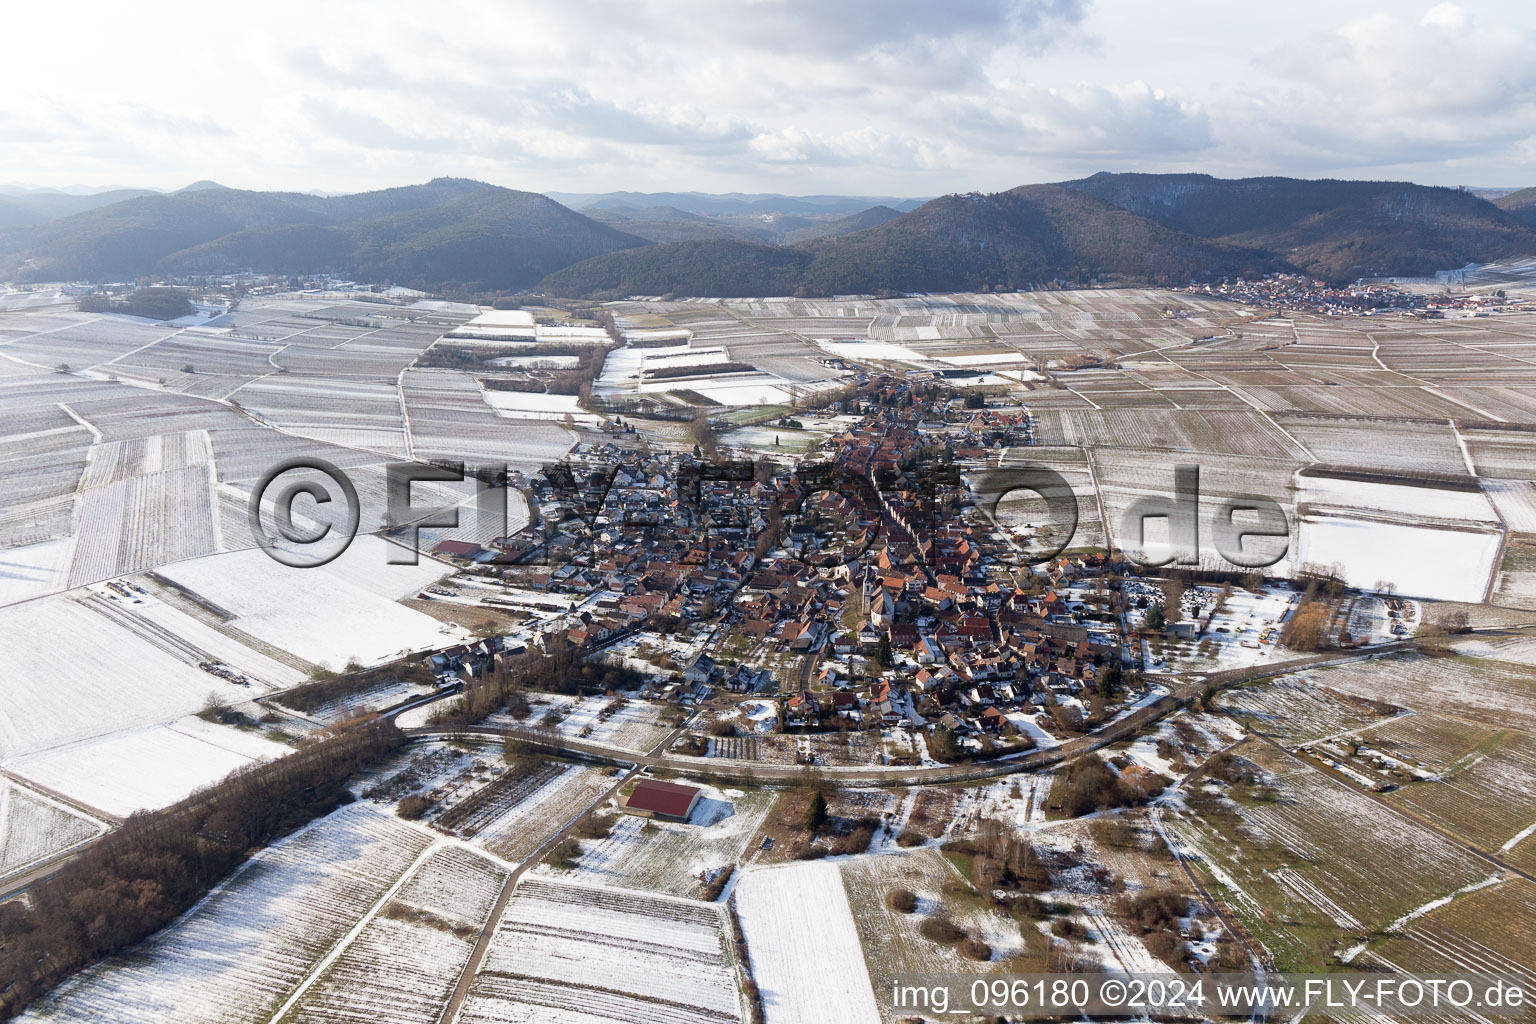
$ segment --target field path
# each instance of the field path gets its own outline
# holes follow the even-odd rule
[[[472,982],[487,954],[496,929],[521,877],[570,836],[573,831],[611,798],[626,784],[646,770],[644,764],[636,764],[583,810],[518,865],[509,876],[502,888],[439,1020],[440,1024],[451,1024],[456,1018],[466,998]],[[673,730],[649,752],[648,757],[666,749],[686,727],[685,723]]]

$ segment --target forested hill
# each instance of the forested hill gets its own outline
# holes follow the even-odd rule
[[[437,290],[522,289],[554,270],[604,252],[646,244],[644,239],[595,222],[540,195],[445,177],[420,185],[335,197],[214,187],[134,198],[0,236],[0,275],[26,281],[131,279],[147,275],[217,273],[245,270],[291,274],[329,272]]]

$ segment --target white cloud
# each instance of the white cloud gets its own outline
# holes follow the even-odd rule
[[[205,176],[248,187],[359,189],[453,174],[544,190],[675,189],[881,192],[914,195],[1060,179],[1102,169],[1197,169],[1220,173],[1387,174],[1441,182],[1524,184],[1536,136],[1536,11],[1527,4],[1475,2],[1393,11],[1381,0],[1296,0],[1285,6],[1236,5],[1219,13],[1195,0],[948,0],[741,0],[637,0],[622,5],[573,0],[332,3],[271,0],[259,12],[164,0],[133,6],[88,0],[64,23],[53,8],[31,4],[7,13],[8,60],[0,65],[0,180],[125,182],[171,186]]]

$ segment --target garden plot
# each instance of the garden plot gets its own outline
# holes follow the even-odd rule
[[[827,1021],[876,1024],[882,1019],[873,993],[858,930],[839,868],[835,863],[826,861],[760,868],[747,872],[737,885],[735,897],[754,979],[759,989],[767,1024],[820,1024]],[[815,927],[808,927],[808,908],[814,908]]]
[[[0,776],[0,879],[12,875],[104,832],[106,828],[102,823],[86,817],[67,805],[23,786],[8,778]]]
[[[874,992],[883,1002],[896,976],[906,974],[987,974],[1008,969],[1007,960],[1026,954],[1027,940],[1013,920],[997,916],[945,856],[935,848],[921,848],[907,852],[849,858],[838,864]],[[964,956],[954,944],[939,944],[921,935],[920,929],[924,919],[941,917],[984,942],[992,949],[991,961],[977,961]],[[906,914],[890,907],[889,896],[900,888],[917,896],[917,910]],[[758,954],[749,934],[749,947],[755,961]]]
[[[284,566],[257,548],[183,562],[163,569],[161,574],[231,614],[230,623],[243,631],[310,662],[340,668],[354,658],[368,665],[425,649],[450,645],[465,636],[424,614],[403,607],[326,569],[297,569]]]
[[[12,772],[110,814],[125,816],[134,811],[163,808],[255,761],[282,757],[293,749],[257,733],[208,722],[193,715],[165,724],[118,732],[14,759],[8,765]]]
[[[768,790],[721,790],[705,785],[697,808],[688,823],[651,820],[628,814],[620,816],[607,839],[582,841],[582,852],[576,868],[568,877],[578,883],[660,892],[681,897],[698,897],[702,886],[701,876],[739,862],[777,796]]]
[[[508,861],[519,861],[529,856],[575,817],[586,810],[601,794],[613,785],[614,780],[605,770],[587,766],[565,766],[558,774],[529,792],[515,788],[493,807],[494,815],[481,823],[471,839],[473,843]]]
[[[0,677],[6,680],[6,698],[0,702],[0,762],[97,737],[108,731],[124,731],[162,724],[201,710],[211,696],[224,705],[250,699],[254,691],[204,671],[186,659],[184,653],[156,644],[65,594],[0,609]]]
[[[1292,746],[1354,731],[1399,713],[1402,709],[1332,690],[1299,675],[1286,675],[1254,685],[1225,690],[1216,695],[1214,707],[1238,720],[1254,731],[1273,738],[1285,745]]]
[[[1404,653],[1301,673],[1310,681],[1347,694],[1455,717],[1472,719],[1484,724],[1536,732],[1536,668],[1495,658],[1447,654]]]
[[[1275,792],[1272,798],[1200,786],[1184,798],[1184,808],[1168,814],[1167,822],[1179,848],[1213,883],[1213,889],[1275,956],[1282,970],[1318,963],[1415,908],[1487,876],[1488,866],[1430,829],[1407,820],[1356,789],[1260,743],[1238,747],[1238,753],[1259,763]]]
[[[503,869],[460,847],[443,847],[434,852],[407,880],[281,1019],[282,1024],[370,1021],[379,1024],[434,1024],[439,1018],[508,874]]]
[[[181,919],[128,951],[85,969],[33,1006],[21,1019],[32,1021],[79,1021],[94,1024],[156,1024],[171,1020],[186,1024],[254,1024],[266,1022],[317,963],[389,889],[431,842],[421,831],[371,805],[359,802],[337,811],[263,851]]]
[[[557,729],[561,735],[639,752],[650,751],[673,730],[662,719],[676,709],[649,701],[617,697],[578,697],[556,694],[535,694],[530,697],[532,712],[524,724],[542,725]]]
[[[1222,591],[1212,587],[1196,586],[1185,590],[1184,619],[1202,621],[1207,624],[1195,639],[1187,641],[1170,641],[1154,636],[1144,646],[1145,668],[1159,672],[1220,671],[1249,667],[1267,662],[1276,655],[1284,657],[1283,649],[1277,646],[1279,626],[1296,601],[1296,593],[1287,587],[1266,587],[1257,592],[1233,587],[1224,598]]]
[[[732,955],[721,908],[697,902],[531,879],[522,881],[504,912],[459,1018],[465,1022],[557,1021],[564,1024],[632,1021],[636,1024],[691,1024],[741,1021],[742,1015]]]

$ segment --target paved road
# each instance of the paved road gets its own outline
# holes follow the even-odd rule
[[[1207,686],[1225,687],[1294,670],[1359,660],[1368,655],[1357,652],[1339,652],[1221,673],[1183,682],[1168,680],[1171,692],[1098,731],[1057,746],[989,762],[937,766],[892,768],[816,766],[824,778],[844,786],[900,787],[989,779],[1058,765],[1137,734],[1171,714],[1198,701]],[[528,729],[513,729],[514,734],[541,749],[627,767],[631,765],[661,769],[696,778],[749,784],[758,783],[792,782],[804,776],[804,767],[745,763],[666,755],[667,744],[642,754],[594,742]],[[409,736],[422,739],[464,737],[501,738],[509,731],[499,727],[469,726],[451,729],[425,727],[402,730]],[[1414,644],[1410,639],[1371,650],[1370,655],[1390,653]]]

